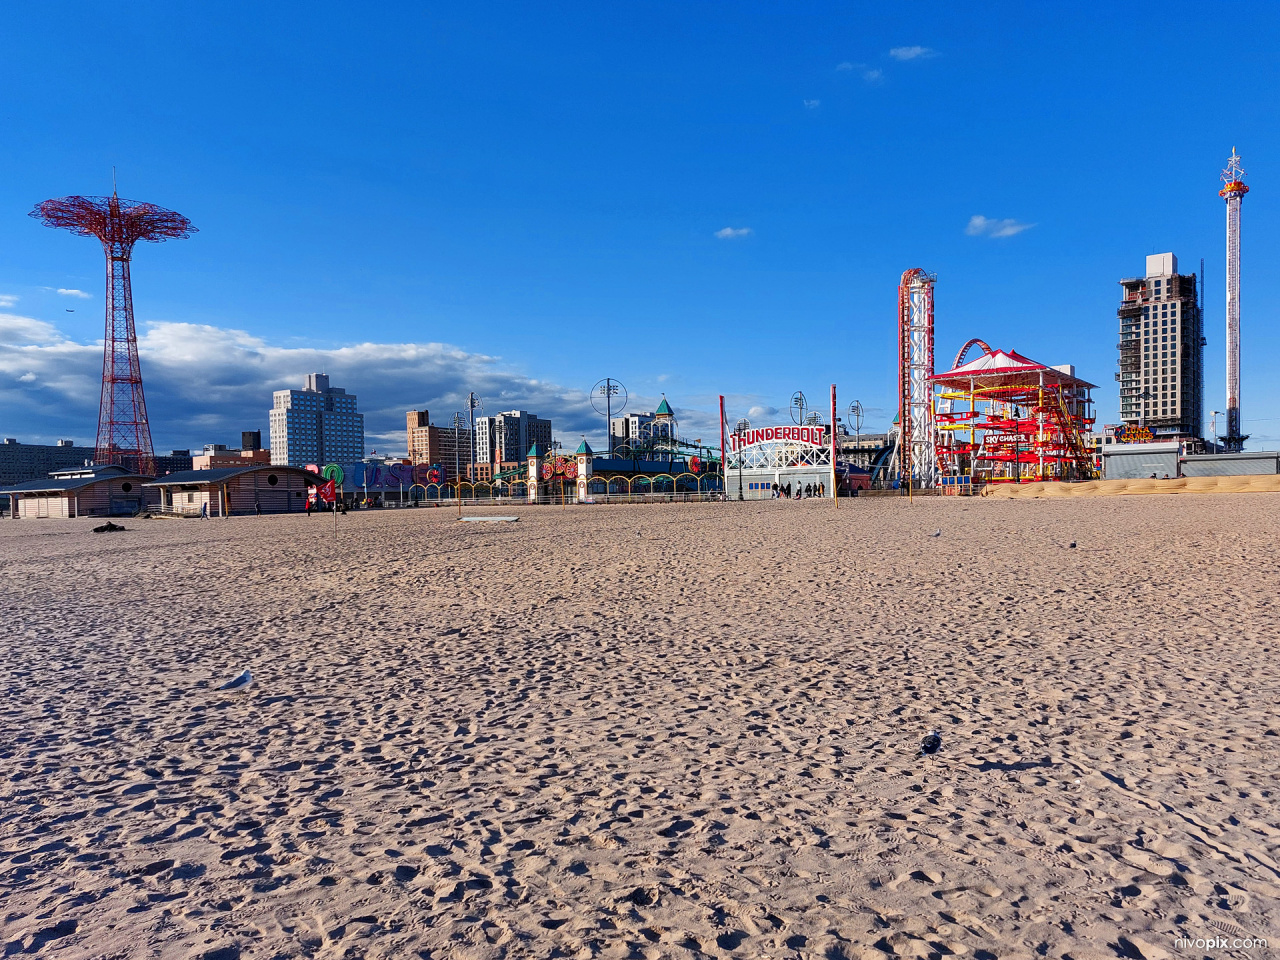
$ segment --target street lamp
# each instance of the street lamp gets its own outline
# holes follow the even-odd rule
[[[1147,400],[1154,399],[1155,395],[1150,391],[1144,388],[1142,392],[1138,395],[1139,400],[1142,402],[1139,409],[1139,426],[1140,430],[1144,429],[1145,411],[1145,405]]]
[[[740,418],[735,425],[735,435],[737,438],[736,450],[738,465],[739,481],[738,500],[745,500],[743,492],[743,438],[745,434],[750,428],[750,424],[749,420],[745,418]]]
[[[459,473],[460,469],[459,430],[467,421],[461,412],[456,412],[453,418],[453,424],[455,435],[455,494],[460,500],[460,478]]]

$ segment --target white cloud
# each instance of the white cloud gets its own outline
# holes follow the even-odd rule
[[[986,236],[996,238],[1000,238],[1012,236],[1036,226],[1032,223],[1023,223],[1011,218],[1001,219],[990,219],[980,215],[974,215],[970,219],[964,233],[970,236]]]
[[[20,298],[16,295],[0,294],[0,308],[10,308],[16,305],[17,302]]]
[[[301,385],[306,372],[328,372],[333,383],[357,395],[366,426],[366,449],[404,452],[404,411],[429,408],[434,422],[445,422],[453,410],[461,408],[470,389],[483,397],[487,412],[522,408],[553,419],[557,435],[604,434],[602,419],[594,415],[587,394],[525,376],[494,357],[470,353],[442,343],[357,343],[334,348],[278,346],[240,330],[204,325],[165,322],[148,324],[139,336],[139,348],[154,443],[158,451],[213,442],[235,443],[244,429],[266,429],[272,391]],[[92,436],[96,427],[103,345],[71,342],[49,323],[0,313],[0,426],[7,435],[33,440],[38,436]]]
[[[60,295],[73,297],[83,299],[92,299],[92,294],[77,289],[63,288],[58,288],[56,292]]]
[[[37,319],[4,313],[0,313],[0,345],[47,344],[59,342],[64,338],[53,325]]]
[[[837,65],[836,70],[839,72],[857,72],[862,79],[869,83],[875,83],[880,82],[883,78],[883,70],[861,63],[857,63],[846,61]]]
[[[821,104],[821,101],[816,99],[812,100],[805,99],[807,100],[803,100],[803,104],[806,109],[813,110],[819,108]]]
[[[892,58],[901,61],[906,61],[929,58],[936,56],[936,52],[930,48],[922,46],[904,46],[890,49],[889,54]]]
[[[720,230],[715,232],[715,236],[720,239],[735,239],[749,236],[752,232],[751,228],[744,227],[740,228],[725,227]]]

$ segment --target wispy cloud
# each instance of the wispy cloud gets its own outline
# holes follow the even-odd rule
[[[738,228],[726,227],[715,232],[715,236],[720,239],[735,239],[745,237],[752,234],[751,228],[747,227]]]
[[[805,109],[814,110],[820,107],[822,101],[815,99],[811,100],[807,99],[802,101]]]
[[[836,70],[839,72],[855,72],[864,80],[870,83],[875,83],[883,80],[883,70],[861,63],[857,63],[846,61],[837,65]]]
[[[73,297],[83,299],[88,299],[93,298],[91,294],[78,289],[64,288],[58,288],[56,292],[60,295]]]
[[[16,304],[20,298],[16,295],[0,294],[0,308],[10,308],[16,305]]]
[[[889,56],[900,61],[906,61],[930,58],[936,56],[936,51],[930,48],[916,45],[918,46],[906,46],[891,48],[889,51]]]
[[[995,238],[1000,238],[1012,236],[1034,227],[1035,223],[1024,223],[1011,218],[1001,219],[991,219],[981,215],[974,215],[970,219],[965,229],[965,233],[970,236],[985,236]]]

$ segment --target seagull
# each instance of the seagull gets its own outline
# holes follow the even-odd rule
[[[1077,545],[1075,541],[1071,541],[1069,544],[1069,548],[1071,549],[1075,549]]]
[[[931,536],[936,537],[940,537],[942,532],[940,528],[936,530],[935,531]]]
[[[74,313],[75,311],[74,309],[70,308],[66,308],[66,312],[70,313]]]
[[[931,757],[937,754],[941,750],[942,744],[942,740],[939,732],[936,729],[924,737],[921,743],[921,758],[927,756]]]
[[[249,669],[245,668],[240,674],[217,688],[218,690],[233,691],[241,691],[246,689],[253,683],[253,677]]]

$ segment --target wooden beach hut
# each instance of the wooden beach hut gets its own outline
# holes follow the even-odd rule
[[[198,517],[204,507],[210,517],[253,514],[260,508],[262,513],[301,513],[305,511],[307,488],[324,481],[318,475],[297,467],[257,463],[239,467],[178,472],[148,482],[147,487],[158,492],[159,512]]]
[[[131,472],[118,465],[96,465],[55,471],[48,479],[27,481],[0,489],[10,500],[10,516],[21,519],[126,516],[137,514],[158,502],[158,494],[144,487],[152,478]]]

